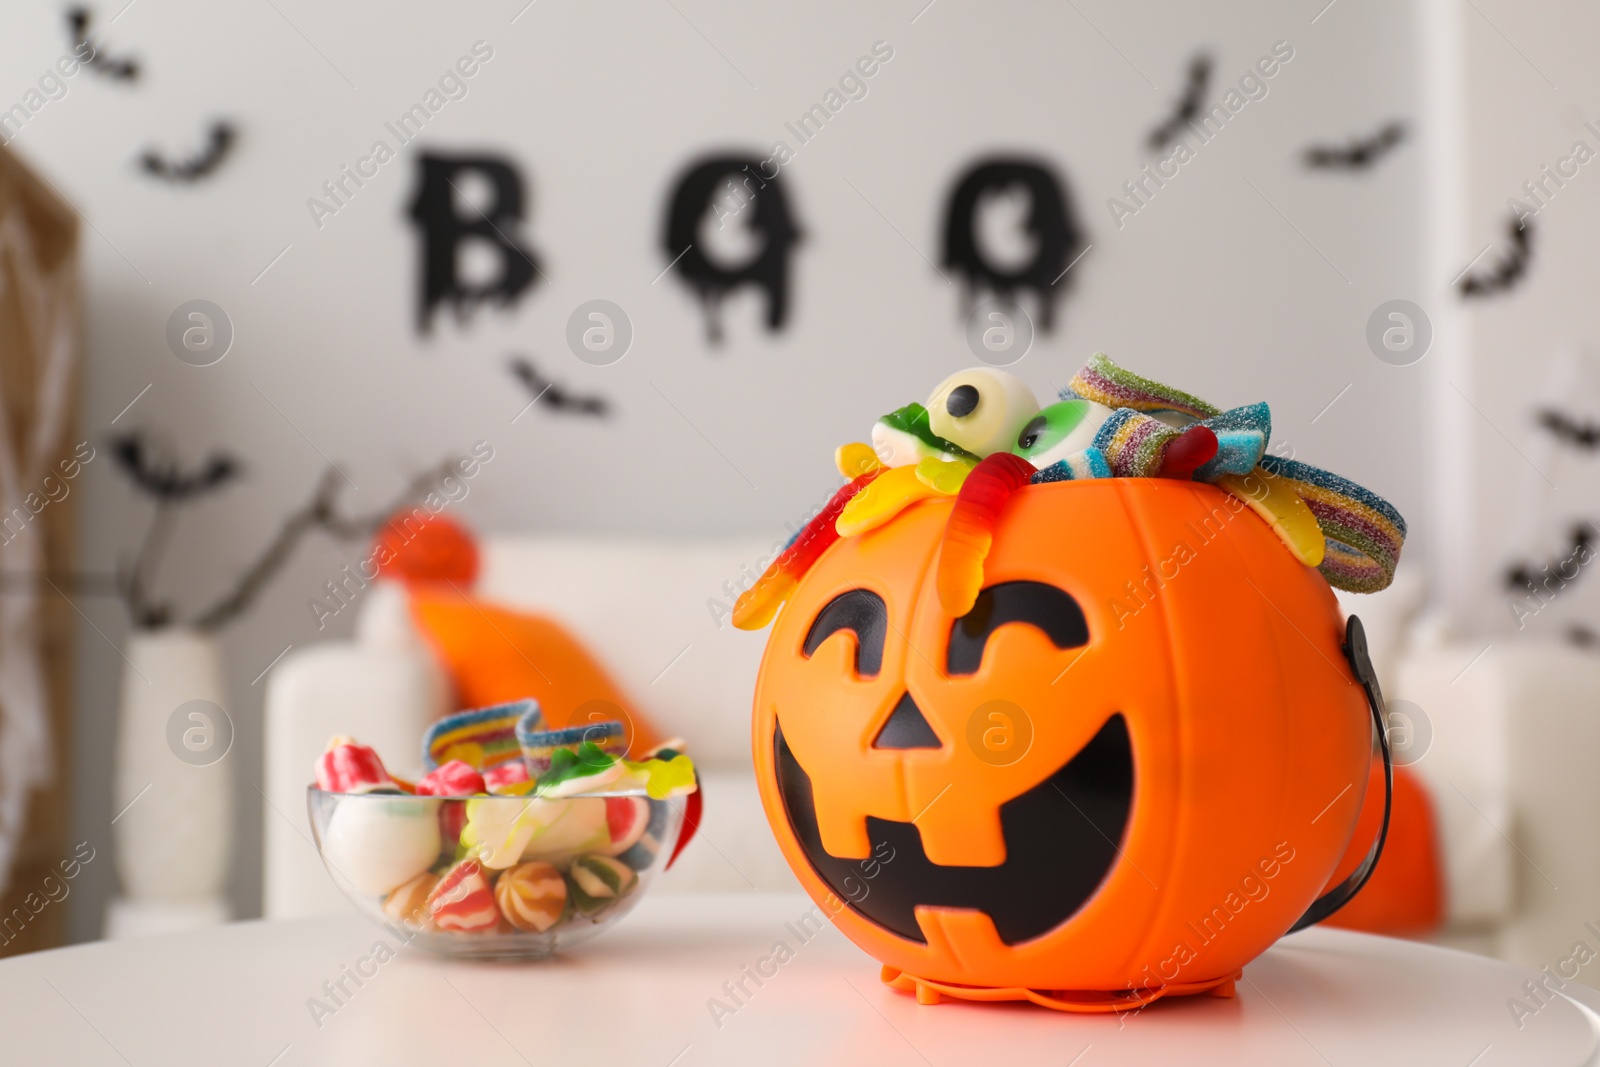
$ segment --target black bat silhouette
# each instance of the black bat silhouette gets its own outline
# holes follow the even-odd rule
[[[81,56],[81,61],[84,66],[114,80],[136,80],[140,71],[136,60],[129,58],[118,59],[101,54],[89,40],[89,29],[91,21],[91,12],[85,7],[72,7],[66,13],[69,30],[69,40],[73,51]],[[84,54],[84,47],[87,43],[87,54]]]
[[[1538,425],[1548,430],[1561,441],[1587,450],[1594,450],[1600,446],[1600,424],[1587,421],[1580,421],[1555,409],[1545,409],[1538,412],[1536,417]]]
[[[133,484],[151,496],[166,501],[179,501],[209,493],[237,477],[240,470],[238,462],[230,456],[220,453],[214,454],[200,467],[191,472],[183,472],[171,458],[154,456],[140,434],[129,434],[112,441],[112,453],[118,464]]]
[[[1514,564],[1506,571],[1505,580],[1508,587],[1517,590],[1534,590],[1538,586],[1540,577],[1553,573],[1565,584],[1574,581],[1581,571],[1582,557],[1587,555],[1595,534],[1594,527],[1587,522],[1574,525],[1571,533],[1570,550],[1563,557],[1546,564],[1537,571],[1525,563]],[[1560,569],[1575,561],[1581,565],[1570,579]]]
[[[1159,150],[1170,145],[1199,113],[1209,81],[1212,65],[1210,57],[1202,53],[1197,55],[1190,61],[1185,88],[1171,116],[1151,131],[1147,143],[1152,150]]]
[[[1374,165],[1405,139],[1406,129],[1402,122],[1392,121],[1383,126],[1375,135],[1364,139],[1352,139],[1347,146],[1313,145],[1305,150],[1305,163],[1308,168],[1357,170],[1366,169]]]
[[[542,377],[529,360],[515,356],[510,363],[511,372],[524,386],[532,396],[532,402],[544,400],[552,409],[605,419],[609,412],[609,402],[600,396],[576,396],[569,393],[561,386]]]
[[[1495,267],[1484,274],[1469,273],[1462,278],[1458,287],[1464,298],[1478,297],[1513,288],[1525,273],[1531,254],[1531,219],[1519,221],[1514,217],[1510,222],[1508,231],[1512,247],[1508,254],[1499,260]]]
[[[211,174],[220,166],[233,147],[237,134],[233,126],[225,121],[217,121],[210,126],[207,143],[201,153],[188,159],[169,161],[152,150],[146,150],[140,161],[141,168],[148,174],[175,183],[192,183]]]

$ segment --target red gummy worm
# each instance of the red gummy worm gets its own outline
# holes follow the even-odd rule
[[[838,490],[820,512],[810,520],[793,542],[778,555],[755,583],[737,599],[731,620],[739,629],[756,630],[767,625],[798,582],[828,547],[839,539],[836,522],[846,504],[885,469],[878,468],[859,476]]]
[[[1158,476],[1183,480],[1190,480],[1197,469],[1215,457],[1219,446],[1215,433],[1208,427],[1197,425],[1186,429],[1169,443],[1160,465]]]
[[[970,611],[982,586],[984,561],[991,547],[993,531],[1012,492],[1029,482],[1036,470],[1027,460],[1010,453],[996,453],[982,460],[967,477],[960,490],[949,517],[941,546],[936,581],[939,597],[946,611],[958,618]]]

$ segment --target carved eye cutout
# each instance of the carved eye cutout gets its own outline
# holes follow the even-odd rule
[[[1045,583],[1030,581],[1016,581],[994,585],[981,591],[971,611],[953,622],[947,650],[946,674],[953,676],[974,674],[980,666],[987,641],[998,628],[1009,623],[1026,623],[1043,632],[1058,649],[1081,647],[1088,644],[1089,635],[1085,617],[1076,599],[1061,589]]]
[[[875,677],[881,668],[884,644],[888,622],[886,605],[880,595],[865,589],[854,589],[835,597],[819,612],[810,629],[803,645],[803,655],[809,659],[826,638],[842,630],[853,631],[856,637],[855,672],[859,677]]]

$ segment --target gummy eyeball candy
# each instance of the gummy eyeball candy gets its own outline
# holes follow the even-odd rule
[[[936,388],[927,403],[929,424],[933,433],[982,458],[1012,449],[1022,429],[1040,410],[1037,400],[1027,385],[1010,373],[987,367],[967,369],[949,377]]]
[[[322,846],[328,865],[360,893],[382,895],[428,869],[437,860],[441,847],[437,800],[399,796],[374,796],[363,800],[350,799],[336,806],[328,822]]]
[[[502,874],[495,885],[494,896],[501,914],[510,925],[521,930],[542,933],[552,928],[566,912],[568,897],[566,882],[558,869],[545,862],[530,862],[511,868]]]
[[[1092,446],[1097,432],[1113,413],[1113,409],[1089,400],[1073,399],[1052,404],[1042,409],[1024,425],[1010,451],[1028,460],[1040,470],[1073,456]]]

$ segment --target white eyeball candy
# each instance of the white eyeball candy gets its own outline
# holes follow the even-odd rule
[[[935,434],[982,458],[1012,449],[1021,430],[1039,410],[1039,404],[1028,386],[1016,377],[1000,370],[985,367],[967,369],[949,377],[937,387],[927,403],[930,425]]]
[[[323,854],[337,876],[348,882],[358,893],[383,895],[428,869],[440,855],[441,841],[437,812],[440,801],[401,796],[344,797],[330,816],[323,842]]]

